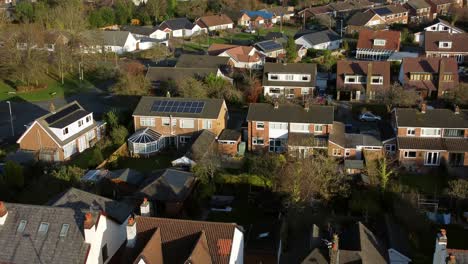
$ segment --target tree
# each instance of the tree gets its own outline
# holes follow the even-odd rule
[[[147,11],[147,12],[152,18],[155,22],[162,20],[162,17],[165,17],[167,13],[167,4],[166,0],[148,0],[145,7]]]
[[[4,172],[4,181],[9,187],[22,188],[24,185],[24,178],[23,167],[20,165],[10,160],[5,163]]]
[[[149,92],[151,85],[148,79],[146,79],[143,73],[135,74],[128,72],[122,72],[117,82],[111,89],[113,93],[120,95],[145,95],[149,94]]]
[[[90,168],[91,167],[94,167],[102,163],[104,160],[101,150],[97,147],[94,147],[92,154],[92,158],[90,159],[88,164]]]
[[[448,93],[445,97],[446,100],[456,105],[463,106],[467,106],[468,104],[468,84],[464,83],[461,83],[452,93]]]
[[[126,141],[126,139],[129,133],[127,129],[124,126],[120,125],[111,130],[110,135],[114,144],[119,146],[125,143]]]
[[[221,159],[218,152],[214,149],[209,149],[203,157],[193,168],[194,175],[201,180],[201,182],[205,184],[214,185],[215,181],[215,177],[217,173],[221,167]]]
[[[163,45],[157,45],[147,50],[145,50],[139,53],[139,55],[141,58],[154,60],[157,61],[164,59],[170,54],[170,52],[167,46]]]
[[[266,153],[262,155],[247,155],[245,165],[248,172],[251,174],[259,176],[264,182],[264,186],[268,186],[268,182],[270,181],[275,184],[277,175],[276,173],[283,169],[286,164],[286,159],[283,155],[279,155],[271,153]]]
[[[133,15],[133,6],[134,6],[131,2],[120,0],[119,0],[115,3],[114,7],[115,17],[115,22],[120,25],[123,25],[128,23],[132,17]]]
[[[241,101],[241,95],[240,91],[236,90],[230,82],[225,79],[214,74],[210,73],[206,78],[205,76],[204,83],[206,84],[208,96],[211,98],[215,98],[224,99],[230,102],[237,102]]]
[[[192,0],[176,6],[176,13],[180,16],[185,16],[189,18],[190,19],[195,19],[204,15],[205,15],[207,8],[208,4],[207,0]]]
[[[82,32],[86,29],[87,25],[84,13],[84,8],[82,0],[61,0],[57,2],[57,6],[51,10],[51,12],[54,18],[53,28],[59,30],[63,30],[75,34]]]
[[[456,180],[450,180],[448,183],[449,187],[448,190],[448,194],[452,197],[458,199],[468,199],[468,180],[462,179],[458,179]]]
[[[369,214],[374,215],[380,212],[379,196],[375,191],[369,190],[363,191],[354,191],[349,202],[349,206],[351,210],[355,212],[359,212],[363,214],[366,222],[368,221]]]
[[[177,83],[177,90],[181,97],[190,98],[207,98],[207,91],[204,86],[204,84],[200,81],[192,77],[181,80],[180,79]]]
[[[391,167],[392,165],[389,161],[385,155],[378,161],[378,173],[380,181],[380,185],[383,190],[386,190],[388,182],[395,172]]]
[[[110,110],[112,111],[108,111],[105,115],[105,119],[110,128],[111,129],[116,128],[119,124],[119,120],[117,115],[115,111],[116,110]]]
[[[420,97],[414,89],[405,89],[401,86],[396,83],[390,87],[386,89],[379,91],[376,95],[376,99],[386,105],[388,113],[396,106],[401,107],[407,107],[411,106],[416,105]]]
[[[15,7],[15,12],[18,19],[20,21],[23,23],[31,23],[33,22],[34,14],[34,9],[32,3],[28,1],[22,1],[18,3],[17,3]]]
[[[247,86],[248,88],[245,93],[246,93],[247,104],[248,103],[257,103],[262,94],[263,88],[261,81],[257,78],[252,78],[254,79],[248,79],[247,82]]]
[[[286,51],[287,61],[291,63],[291,62],[295,62],[296,58],[297,58],[297,54],[296,45],[294,39],[295,38],[289,37],[288,40],[286,48]]]
[[[76,166],[60,166],[60,167],[56,169],[51,172],[51,176],[61,181],[62,181],[63,188],[68,186],[73,185],[79,182],[85,171],[85,170]]]

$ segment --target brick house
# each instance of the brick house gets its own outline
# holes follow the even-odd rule
[[[337,94],[337,100],[341,100],[358,101],[375,99],[377,92],[390,88],[390,62],[386,61],[376,61],[372,62],[340,60],[337,64],[337,78],[336,82]]]
[[[317,68],[315,64],[295,63],[286,64],[276,63],[265,63],[263,73],[263,78],[262,83],[265,96],[278,97],[283,96],[290,99],[307,98],[313,96],[316,83]]]
[[[399,80],[405,89],[415,89],[423,99],[428,98],[440,98],[457,88],[459,83],[458,67],[454,58],[426,58],[421,57],[417,58],[404,58],[400,67]]]
[[[409,19],[410,23],[418,24],[427,22],[433,19],[431,9],[431,5],[424,0],[409,0],[405,5],[409,12]]]
[[[417,42],[421,44],[421,45],[424,44],[424,33],[428,31],[433,32],[447,32],[453,34],[465,33],[466,32],[461,29],[457,27],[456,27],[447,21],[438,18],[436,23],[430,25],[424,28],[424,31],[415,33],[415,42]]]
[[[77,101],[74,101],[66,105],[33,121],[33,123],[29,125],[27,129],[17,141],[21,150],[33,152],[38,155],[39,160],[56,162],[68,160],[74,155],[83,151],[91,147],[105,135],[105,122],[99,122],[94,120],[93,113],[85,110]]]
[[[228,119],[227,107],[224,99],[200,99],[178,98],[156,97],[144,96],[140,101],[133,113],[135,132],[129,139],[129,149],[132,154],[150,154],[158,151],[169,145],[174,145],[177,147],[191,142],[193,137],[205,129],[210,131],[218,136],[225,127]]]
[[[277,102],[272,105],[267,103],[256,103],[250,104],[247,117],[248,127],[248,149],[249,151],[290,152],[294,155],[305,156],[311,155],[315,149],[327,149],[328,134],[331,132],[334,116],[334,109],[332,106],[310,105],[306,102],[304,106],[293,104],[280,104]]]
[[[354,33],[366,28],[382,29],[389,25],[397,23],[400,24],[408,24],[408,10],[400,5],[388,5],[370,9],[363,12],[357,12],[348,20],[346,30],[348,34]]]
[[[434,15],[434,16],[438,15],[442,15],[445,16],[449,14],[449,11],[452,5],[453,5],[456,3],[452,0],[430,0],[426,2],[431,6],[431,11]],[[434,19],[436,18],[434,17],[433,17]]]
[[[468,43],[468,33],[463,33],[453,34],[446,32],[425,32],[424,41],[424,49],[426,57],[454,57],[459,64],[464,62],[466,57],[468,56],[468,45],[465,44]]]
[[[427,109],[426,105],[422,104],[421,109],[399,108],[395,109],[393,113],[393,125],[397,132],[397,152],[399,163],[406,167],[438,166],[444,164],[450,167],[468,166],[468,110],[461,110],[456,106],[454,110],[450,109]]]
[[[204,16],[199,18],[194,22],[198,25],[204,30],[208,32],[210,32],[220,30],[232,29],[234,25],[233,21],[226,15],[224,14],[217,14],[219,15],[214,15]]]
[[[357,45],[356,58],[363,60],[387,60],[389,56],[395,52],[399,51],[400,47],[400,39],[401,35],[399,31],[383,30],[379,30],[375,31],[367,29],[363,29],[365,30],[360,31]]]

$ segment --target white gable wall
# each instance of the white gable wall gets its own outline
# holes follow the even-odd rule
[[[235,228],[234,233],[232,244],[232,248],[231,248],[229,264],[243,264],[244,256],[243,257],[244,247],[244,237],[242,232],[237,228]]]

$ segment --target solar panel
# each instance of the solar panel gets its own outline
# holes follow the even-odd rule
[[[170,113],[201,113],[203,110],[205,103],[206,102],[196,101],[183,102],[177,101],[155,101],[153,104],[151,111],[155,112]]]
[[[61,110],[58,112],[44,119],[49,124],[51,124],[74,112],[75,111],[80,109],[80,108],[77,104],[73,104],[66,108]]]
[[[387,15],[393,13],[387,8],[380,8],[378,9],[373,10],[377,13],[377,14],[382,16],[383,15]]]

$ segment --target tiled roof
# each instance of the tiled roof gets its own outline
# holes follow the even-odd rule
[[[146,264],[160,264],[164,263],[163,261],[162,244],[160,228],[157,228],[154,232],[152,236],[141,252],[133,263],[139,263],[139,262],[142,258],[144,262]]]
[[[182,54],[178,59],[175,67],[178,68],[218,68],[224,66],[228,64],[229,58],[225,57],[214,56],[206,55],[198,55],[186,54]]]
[[[416,58],[403,58],[402,63],[403,76],[403,80],[404,86],[408,88],[425,89],[432,91],[436,91],[439,84],[437,79],[434,75],[432,80],[410,80],[410,73],[429,73],[437,75],[439,74],[439,69],[441,61],[445,63],[444,69],[445,67],[444,73],[449,73],[453,74],[453,81],[449,82],[442,82],[442,87],[438,88],[445,89],[449,89],[456,88],[459,82],[458,69],[457,61],[453,58],[429,58],[420,57]]]
[[[442,150],[458,152],[468,152],[468,139],[462,138],[438,138],[416,137],[397,137],[398,145],[399,149],[424,150]]]
[[[431,6],[424,0],[409,0],[407,3],[409,6],[416,10],[426,8],[430,8]]]
[[[230,259],[234,235],[237,225],[233,223],[208,222],[162,218],[146,217],[136,216],[137,240],[134,248],[130,249],[122,247],[113,259],[113,263],[130,263],[134,261],[137,255],[150,243],[155,243],[149,240],[154,237],[155,230],[159,230],[162,244],[162,252],[164,263],[180,264],[187,263],[190,257],[195,257],[198,261],[193,263],[210,263],[206,256],[204,248],[205,246],[213,264],[228,264]]]
[[[368,68],[369,64],[372,64],[372,75],[383,76],[383,85],[371,85],[373,89],[385,88],[389,87],[390,83],[390,68],[391,64],[387,61],[371,61],[373,62],[363,61],[341,60],[337,62],[337,80],[336,85],[337,89],[344,90],[348,89],[351,90],[366,90],[366,84],[345,84],[345,75],[360,75],[367,76]]]
[[[259,121],[282,122],[312,123],[315,124],[332,124],[334,117],[334,110],[333,106],[310,105],[309,110],[305,110],[304,107],[296,104],[279,104],[279,106],[276,110],[273,105],[268,103],[253,103],[249,105],[247,117],[247,121]]]
[[[329,29],[310,33],[300,36],[312,46],[328,42],[336,41],[341,39],[340,35],[335,32],[335,31]]]
[[[163,201],[172,201],[183,202],[189,196],[191,192],[195,182],[195,178],[193,174],[189,172],[172,169],[167,169],[154,172],[152,176],[147,179],[143,184],[144,187],[139,191],[138,196],[143,196],[147,197],[152,200]]]
[[[317,68],[316,64],[306,63],[291,63],[287,64],[277,63],[272,63],[266,62],[263,71],[262,86],[281,86],[304,87],[315,87],[316,83]],[[310,77],[309,81],[272,81],[268,79],[268,74],[272,73],[277,73],[282,74],[286,73],[293,74],[310,74],[311,79]]]
[[[162,22],[159,26],[160,29],[163,30],[167,28],[171,29],[171,30],[190,29],[194,28],[193,27],[193,24],[186,18],[177,18],[173,19],[170,19]]]
[[[215,43],[210,45],[207,51],[209,55],[214,56],[216,56],[222,53],[227,50],[231,49],[232,48],[238,47],[238,45],[222,44]]]
[[[426,31],[424,34],[424,47],[425,51],[452,52],[463,52],[468,53],[468,45],[465,44],[468,43],[468,33],[462,33],[454,34],[446,32],[438,32]],[[451,48],[439,48],[439,43],[445,41],[452,42]]]
[[[261,58],[257,52],[254,52],[253,55],[249,55],[254,48],[255,47],[240,46],[226,50],[226,52],[230,57],[238,62],[244,62],[248,63],[253,62],[258,62],[262,59]]]
[[[223,14],[218,14],[220,15],[213,15],[200,17],[197,21],[198,24],[203,28],[216,26],[220,25],[233,24],[233,22],[227,15]]]
[[[400,32],[398,31],[383,30],[375,31],[367,29],[363,29],[365,30],[360,31],[357,46],[358,49],[368,49],[385,50],[389,50],[398,51],[400,48]],[[374,46],[374,39],[382,39],[386,41],[384,46]]]
[[[204,129],[193,142],[189,150],[185,155],[185,156],[189,158],[193,161],[197,162],[201,161],[206,154],[211,150],[216,140],[217,135],[210,131],[206,129]]]
[[[397,127],[410,127],[443,128],[468,128],[468,110],[461,110],[459,114],[455,114],[454,110],[448,109],[427,109],[425,113],[421,113],[418,109],[410,108],[397,108],[395,113],[396,117],[396,123]]]
[[[375,16],[379,17],[378,15],[372,12],[357,12],[347,21],[347,25],[356,26],[364,26]],[[382,22],[384,22],[383,19]]]
[[[236,141],[240,139],[241,138],[241,134],[239,131],[230,129],[224,129],[221,133],[218,138],[218,140],[227,140]]]
[[[129,25],[125,25],[121,27],[122,30],[131,32],[133,34],[149,36],[151,34],[157,31],[158,29],[158,27],[148,26],[137,26]]]
[[[131,34],[129,31],[106,30],[105,30],[97,30],[93,31],[89,31],[84,34],[89,38],[91,38],[90,40],[97,42],[97,44],[111,46],[116,46],[123,47],[126,43],[127,40]]]

